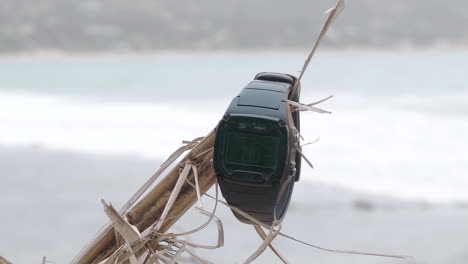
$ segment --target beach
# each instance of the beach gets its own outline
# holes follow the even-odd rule
[[[271,52],[264,53],[249,52],[130,55],[39,57],[0,57],[0,214],[0,255],[16,264],[39,263],[43,256],[56,263],[68,263],[107,221],[100,200],[104,199],[118,208],[158,169],[160,164],[184,141],[205,135],[214,128],[231,100],[260,71],[297,73],[307,51]],[[301,132],[305,143],[320,140],[302,149],[315,166],[313,170],[304,163],[300,182],[296,185],[289,211],[283,223],[283,232],[296,238],[325,248],[414,256],[410,259],[393,259],[378,257],[337,254],[317,250],[279,236],[274,242],[280,252],[292,263],[361,263],[468,264],[468,160],[466,156],[468,127],[466,72],[468,54],[467,50],[377,51],[354,50],[346,51],[323,50],[317,55],[302,82],[301,102],[310,103],[334,94],[334,98],[320,105],[333,114],[301,113]],[[238,222],[226,208],[219,206],[217,214],[223,221],[225,230],[225,246],[217,250],[196,250],[213,263],[242,263],[262,243],[251,227]],[[187,213],[174,230],[188,230],[207,219],[194,213]],[[208,229],[192,237],[197,242],[215,243],[215,228],[212,223]],[[271,251],[267,250],[256,263],[279,263]],[[205,204],[209,210],[213,204],[208,199]]]
[[[104,199],[117,207],[121,206],[131,195],[158,167],[159,161],[141,159],[135,156],[103,155],[89,155],[45,150],[37,147],[23,148],[0,148],[2,186],[16,186],[12,188],[3,188],[0,203],[2,210],[0,253],[14,263],[38,263],[43,256],[57,263],[68,263],[107,220],[99,199]],[[302,245],[280,236],[273,243],[291,263],[404,263],[430,264],[434,263],[463,264],[468,261],[468,203],[441,203],[437,204],[420,201],[400,200],[396,198],[359,193],[313,181],[307,182],[302,181],[296,185],[290,208],[284,221],[282,231],[295,238],[325,248],[414,256],[406,260],[329,253]],[[238,222],[226,207],[219,205],[216,213],[223,221],[225,232],[225,246],[216,250],[196,250],[201,255],[215,263],[242,263],[261,243],[252,227]],[[175,227],[175,231],[188,230],[204,222],[206,218],[190,211]],[[207,229],[192,237],[193,241],[210,244],[216,243],[216,228],[213,222]],[[258,263],[280,263],[270,251],[266,250],[265,254],[258,259]],[[205,198],[206,209],[212,209],[213,203],[209,198]]]

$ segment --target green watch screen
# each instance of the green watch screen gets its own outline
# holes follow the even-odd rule
[[[235,132],[231,132],[228,134],[227,145],[227,149],[226,162],[232,164],[272,168],[276,168],[276,163],[280,139],[279,137],[254,134],[250,133]]]

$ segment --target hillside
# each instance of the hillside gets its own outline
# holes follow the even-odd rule
[[[70,51],[93,51],[181,49],[301,48],[310,46],[325,19],[323,11],[334,5],[336,1],[326,0],[309,1],[303,0],[288,2],[277,0],[228,0],[224,1],[208,0],[199,1],[141,0],[134,1],[114,0],[45,0],[37,1],[15,0],[1,0],[0,5],[0,52],[25,51],[48,49]],[[327,46],[365,46],[370,47],[417,46],[430,46],[438,44],[453,46],[467,46],[468,39],[468,2],[461,0],[444,1],[436,0],[396,0],[392,1],[348,0],[346,10],[337,21],[327,39]]]

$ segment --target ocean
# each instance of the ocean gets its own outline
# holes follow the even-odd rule
[[[35,57],[0,58],[0,146],[39,146],[47,149],[100,154],[127,154],[163,160],[183,141],[207,134],[217,123],[230,101],[258,72],[271,71],[298,74],[307,52],[270,52],[180,54],[174,53],[156,55]],[[447,51],[322,51],[317,54],[304,77],[301,100],[307,104],[333,94],[333,99],[324,103],[322,107],[333,112],[330,116],[307,112],[302,115],[302,133],[308,142],[321,138],[317,143],[305,147],[304,153],[315,164],[316,169],[305,168],[302,178],[306,181],[316,181],[367,192],[389,195],[405,199],[417,199],[437,202],[468,201],[468,157],[466,153],[468,146],[468,50]]]
[[[100,203],[102,197],[119,208],[134,192],[183,141],[205,135],[216,125],[230,101],[258,72],[271,71],[298,74],[308,51],[279,51],[257,52],[239,52],[40,56],[0,57],[0,232],[0,254],[15,263],[38,263],[43,255],[57,263],[67,263],[107,220]],[[317,251],[284,239],[275,240],[281,252],[294,263],[364,263],[465,264],[468,260],[467,242],[468,234],[468,155],[468,50],[382,51],[347,50],[343,51],[321,50],[316,55],[302,81],[301,102],[309,103],[334,95],[320,106],[333,114],[301,113],[301,131],[306,143],[320,139],[302,150],[315,166],[313,170],[304,163],[301,181],[296,185],[290,209],[284,223],[284,232],[317,245],[333,248],[417,256],[412,260],[404,261],[358,256],[336,255]],[[225,224],[226,246],[216,251],[203,251],[202,255],[216,263],[242,263],[260,242],[247,225],[239,224],[225,207],[218,211]],[[271,252],[266,252],[257,263],[277,263]],[[179,228],[187,229],[198,221],[188,217]],[[213,232],[197,239],[214,241]]]

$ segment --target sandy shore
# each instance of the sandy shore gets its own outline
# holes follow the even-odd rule
[[[106,221],[99,201],[102,197],[119,207],[158,166],[159,161],[143,160],[134,156],[100,156],[48,151],[40,148],[11,148],[1,147],[0,152],[0,170],[2,191],[0,195],[0,254],[14,263],[39,263],[43,255],[57,263],[67,263]],[[277,239],[274,244],[291,263],[361,263],[464,264],[468,263],[468,206],[464,204],[433,204],[417,201],[404,201],[392,198],[359,193],[317,183],[313,184],[304,181],[296,185],[292,205],[283,224],[283,231],[292,236],[319,246],[345,250],[352,250],[409,255],[415,257],[408,260],[389,259],[376,257],[333,254],[310,248],[284,238]],[[198,250],[199,254],[216,263],[242,263],[258,246],[261,242],[250,226],[238,223],[227,209],[221,206],[217,212],[225,226],[225,247],[214,251]],[[203,217],[188,213],[178,226],[178,230],[188,229],[204,221]],[[215,230],[211,227],[191,239],[198,242],[215,243]],[[256,263],[279,263],[268,249]]]

